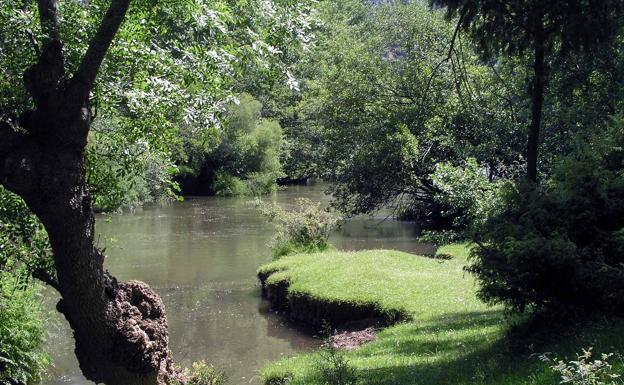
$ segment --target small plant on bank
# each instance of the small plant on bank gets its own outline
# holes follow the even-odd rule
[[[549,367],[561,377],[560,384],[581,385],[610,385],[623,384],[620,374],[616,373],[612,364],[608,361],[613,358],[614,354],[602,354],[600,359],[592,360],[592,349],[589,348],[579,355],[576,361],[565,362],[562,360],[552,359],[547,355],[543,355],[539,358],[552,366]]]
[[[224,385],[226,381],[225,375],[219,371],[213,366],[208,364],[204,361],[201,361],[193,363],[191,371],[187,371],[186,375],[189,380],[188,385]]]
[[[355,368],[350,365],[343,353],[336,348],[332,340],[332,330],[329,324],[325,323],[323,327],[323,332],[325,339],[323,346],[319,353],[317,362],[318,372],[324,385],[353,385],[357,384],[357,374]]]
[[[328,250],[330,246],[328,242],[331,231],[337,227],[342,218],[334,213],[322,208],[320,203],[316,203],[304,198],[298,198],[294,210],[285,210],[275,204],[271,205],[256,200],[255,205],[266,218],[277,226],[277,232],[270,244],[275,259],[279,258],[285,255],[300,253],[310,253]]]

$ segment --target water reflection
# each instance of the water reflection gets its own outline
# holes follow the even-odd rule
[[[98,217],[99,245],[107,247],[106,267],[121,280],[137,279],[147,282],[161,294],[166,305],[170,329],[171,348],[177,361],[184,365],[204,359],[225,371],[233,384],[259,383],[258,370],[268,362],[317,346],[319,342],[266,310],[267,306],[261,299],[255,275],[256,268],[269,259],[270,252],[266,246],[275,231],[244,199],[209,198],[188,198],[186,202],[149,208],[132,214]],[[413,224],[388,220],[380,215],[374,218],[356,218],[349,221],[332,236],[331,242],[340,249],[350,250],[390,248],[414,252],[429,252],[428,248],[414,241],[416,230]],[[52,333],[48,343],[55,365],[47,385],[70,384],[91,384],[81,376],[74,354],[72,337],[66,324],[57,313],[51,313],[49,322]],[[297,196],[327,202],[322,185],[291,187],[267,199],[285,206],[293,205]],[[55,300],[52,292],[46,294],[51,310]]]

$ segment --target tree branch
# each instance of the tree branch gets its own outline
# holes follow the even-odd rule
[[[39,12],[40,20],[44,34],[49,38],[53,40],[60,40],[58,21],[57,4],[57,0],[38,0],[38,8]]]
[[[80,66],[72,79],[71,88],[73,92],[73,96],[81,100],[88,98],[90,92],[94,85],[97,74],[107,52],[118,30],[126,15],[131,0],[111,0],[110,6],[89,46],[87,51],[81,62]]]
[[[26,194],[32,189],[33,181],[33,170],[34,166],[32,162],[33,155],[36,151],[28,135],[15,131],[11,123],[4,121],[0,121],[0,184],[4,185],[9,190],[20,195]]]
[[[458,20],[452,37],[450,43],[450,45],[447,56],[444,58],[434,67],[432,72],[428,79],[423,93],[422,94],[421,109],[424,110],[427,96],[433,80],[441,66],[445,63],[452,59],[455,47],[455,43],[459,34],[461,30],[463,21],[467,11],[466,7],[462,12]]]
[[[39,280],[58,291],[60,294],[60,285],[57,280],[57,279],[51,276],[45,269],[41,268],[37,268],[31,273],[34,278]]]
[[[33,33],[30,29],[26,29],[26,33],[29,38],[30,41],[33,48],[33,50],[36,56],[39,57],[41,56],[41,51],[35,37]]]

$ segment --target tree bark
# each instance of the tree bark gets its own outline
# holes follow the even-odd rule
[[[76,74],[69,78],[65,72],[62,43],[59,38],[56,0],[38,0],[42,26],[46,34],[39,59],[24,75],[25,86],[33,100],[35,108],[22,114],[14,124],[0,122],[0,183],[23,198],[47,229],[53,251],[58,282],[54,283],[62,298],[57,307],[64,315],[73,330],[76,344],[75,352],[85,377],[97,383],[112,385],[158,385],[184,382],[184,378],[174,366],[168,346],[168,330],[164,306],[160,298],[147,284],[140,282],[119,283],[105,271],[103,266],[104,256],[94,245],[94,217],[89,190],[86,182],[84,157],[88,133],[92,119],[88,97],[104,56],[125,16],[130,0],[113,0]]]
[[[539,150],[540,133],[542,121],[542,116],[547,75],[546,58],[545,59],[546,51],[544,39],[539,33],[535,40],[534,47],[534,54],[533,77],[530,85],[531,105],[531,121],[528,132],[527,155],[527,176],[530,181],[537,182],[537,165]]]

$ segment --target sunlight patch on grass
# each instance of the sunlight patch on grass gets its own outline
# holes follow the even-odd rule
[[[475,280],[463,270],[468,262],[469,249],[466,245],[452,245],[439,248],[438,253],[453,256],[449,261],[418,256],[396,251],[380,250],[356,252],[340,252],[334,251],[308,255],[293,255],[261,267],[260,273],[270,274],[268,283],[289,282],[289,292],[310,296],[321,301],[335,301],[377,306],[386,311],[401,310],[409,315],[410,321],[381,330],[376,341],[346,353],[347,360],[357,369],[362,385],[485,385],[557,384],[561,380],[536,357],[541,353],[554,352],[558,357],[574,359],[582,348],[594,346],[596,352],[621,352],[624,344],[624,321],[611,321],[572,331],[560,331],[553,325],[550,337],[509,340],[508,335],[510,326],[499,307],[488,307],[475,297]],[[281,384],[282,379],[289,377],[291,385],[323,385],[315,365],[318,360],[316,353],[300,355],[269,364],[262,372],[265,384]]]

